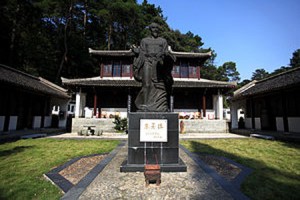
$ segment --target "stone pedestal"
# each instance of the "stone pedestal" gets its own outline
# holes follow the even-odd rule
[[[187,170],[186,166],[183,162],[179,157],[179,142],[178,119],[178,114],[174,113],[140,112],[135,113],[130,113],[128,116],[129,123],[128,136],[128,158],[124,162],[120,168],[120,172],[129,172],[144,171],[144,164],[159,164],[162,172],[184,172]],[[146,127],[140,127],[141,120],[149,120],[149,129],[151,129],[152,124],[152,120],[158,120],[167,121],[167,139],[163,142],[141,141],[141,129]]]

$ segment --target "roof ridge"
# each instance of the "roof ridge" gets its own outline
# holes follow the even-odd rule
[[[257,83],[265,82],[265,81],[276,78],[276,77],[281,76],[285,74],[291,73],[295,71],[300,70],[300,67],[295,67],[297,68],[292,68],[287,70],[287,71],[282,72],[271,76],[263,79],[262,80],[258,80]]]
[[[59,85],[53,83],[49,81],[48,80],[41,77],[39,77],[39,78],[41,82],[42,83],[52,88],[63,92],[67,92],[68,90],[59,86]]]
[[[254,80],[250,82],[240,88],[235,91],[234,90],[234,95],[237,95],[245,91],[254,86],[255,86],[255,85],[257,82],[257,80]]]
[[[34,79],[39,80],[39,78],[35,76],[19,70],[8,66],[3,64],[0,64],[0,66],[8,70],[21,74]]]
[[[237,85],[237,82],[233,81],[235,82],[220,81],[216,80],[211,80],[202,78],[198,79],[194,78],[173,78],[175,82],[176,81],[184,81],[199,82],[204,82],[219,83],[233,85]]]

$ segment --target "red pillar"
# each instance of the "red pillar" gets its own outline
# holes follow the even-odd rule
[[[103,72],[104,64],[100,64],[100,78],[103,78]]]
[[[206,96],[203,96],[202,99],[202,107],[203,113],[203,117],[206,117]]]
[[[133,65],[131,63],[130,68],[130,79],[132,79],[133,75]]]
[[[200,66],[198,66],[197,69],[197,77],[199,81],[200,79]]]
[[[95,92],[94,97],[94,116],[98,117],[97,114],[97,95]]]

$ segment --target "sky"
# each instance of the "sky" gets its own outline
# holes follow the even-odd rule
[[[300,48],[300,0],[148,0],[148,3],[161,7],[164,17],[167,17],[167,22],[171,29],[178,30],[182,33],[190,31],[195,34],[199,35],[204,43],[203,48],[207,48],[211,47],[217,54],[215,65],[220,66],[226,62],[231,61],[236,63],[237,69],[240,74],[241,80],[247,79],[251,79],[253,72],[257,69],[264,69],[270,73],[282,66],[288,66],[292,57],[293,52]],[[144,0],[138,0],[141,4]]]

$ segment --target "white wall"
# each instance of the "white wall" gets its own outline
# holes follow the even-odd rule
[[[33,127],[31,128],[36,129],[41,128],[41,116],[34,116],[33,119]]]
[[[252,118],[245,118],[245,128],[248,128],[252,129]]]
[[[289,132],[291,132],[300,133],[300,117],[289,117],[288,120],[289,128]]]
[[[0,116],[0,131],[3,131],[4,129],[5,116]]]
[[[45,128],[50,127],[51,127],[51,123],[52,117],[50,116],[45,116],[44,121],[44,126]]]
[[[281,117],[276,117],[276,130],[279,131],[284,131],[284,127],[283,118]]]
[[[17,124],[18,116],[10,116],[9,125],[8,131],[9,129],[9,131],[14,130],[16,130],[17,126]]]
[[[260,118],[255,118],[255,129],[261,130],[261,122]]]

